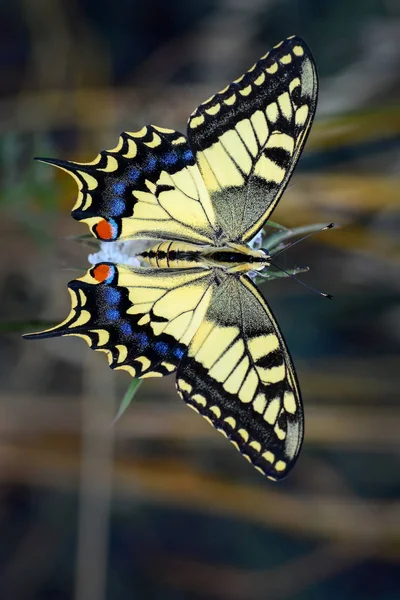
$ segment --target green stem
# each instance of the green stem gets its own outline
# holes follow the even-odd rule
[[[112,422],[112,426],[118,421],[125,412],[133,400],[135,396],[137,391],[142,383],[141,379],[134,378],[131,383],[126,392],[121,402],[120,406],[114,419]]]
[[[259,276],[255,278],[255,282],[259,284],[263,283],[267,280],[271,280],[281,278],[286,278],[291,276],[289,275],[296,275],[299,273],[309,272],[309,267],[297,267],[292,269],[288,269],[286,273],[282,271],[272,271],[270,272],[266,271],[263,276]]]

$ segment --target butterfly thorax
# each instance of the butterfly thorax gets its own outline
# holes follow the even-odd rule
[[[261,270],[270,265],[270,256],[264,249],[256,250],[244,244],[230,243],[221,247],[209,246],[201,246],[196,244],[177,241],[164,241],[139,254],[141,255],[137,256],[152,267],[177,269],[186,268],[205,268],[216,267],[221,268],[231,273],[235,273]]]

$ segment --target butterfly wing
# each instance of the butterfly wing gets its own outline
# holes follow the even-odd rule
[[[299,37],[292,37],[279,44],[262,58],[243,76],[199,106],[190,117],[188,124],[188,138],[213,204],[218,223],[228,241],[248,241],[257,233],[273,210],[287,184],[303,148],[315,113],[317,98],[317,76],[314,60],[306,44]]]
[[[84,164],[53,159],[39,159],[61,168],[71,174],[78,183],[79,195],[71,214],[77,220],[86,222],[95,236],[104,241],[111,241],[138,238],[153,239],[183,240],[200,243],[213,243],[216,225],[214,212],[209,195],[186,139],[183,135],[175,131],[154,126],[148,126],[137,132],[121,134],[118,145],[114,149],[101,152],[93,162]]]
[[[47,160],[72,174],[78,183],[80,192],[72,214],[77,220],[86,222],[96,237],[106,241],[136,238],[180,240],[217,245],[223,241],[246,242],[261,228],[282,194],[303,148],[315,111],[317,96],[317,76],[311,53],[301,39],[293,37],[280,44],[258,62],[242,77],[201,105],[188,120],[188,139],[176,132],[150,125],[135,133],[123,133],[116,148],[103,152],[90,164]],[[303,437],[303,416],[300,395],[293,366],[282,336],[264,299],[246,276],[227,275],[219,270],[190,270],[138,269],[104,262],[90,269],[86,276],[68,284],[73,306],[66,320],[54,329],[25,337],[48,337],[62,335],[82,336],[93,349],[106,352],[111,368],[128,370],[135,377],[161,376],[177,370],[177,388],[184,400],[227,436],[253,465],[272,479],[281,479],[291,469],[299,453]]]
[[[189,350],[178,367],[177,376],[177,390],[185,401],[232,441],[236,447],[253,465],[270,478],[276,480],[285,476],[294,464],[299,453],[303,438],[303,412],[299,389],[293,365],[283,338],[266,302],[247,276],[237,277],[230,275],[215,289],[204,319],[189,345]]]
[[[182,358],[207,309],[215,283],[215,277],[212,271],[194,269],[182,271],[143,269],[105,263],[100,263],[88,271],[84,277],[71,281],[68,286],[71,298],[71,311],[66,320],[56,327],[41,333],[25,335],[29,339],[70,335],[82,337],[93,349],[105,352],[113,369],[125,369],[134,377],[162,376],[174,371]]]
[[[75,219],[86,222],[95,236],[104,241],[112,241],[136,238],[182,240],[203,244],[215,244],[227,241],[248,241],[256,234],[272,211],[285,188],[305,143],[315,111],[317,98],[317,76],[314,62],[308,47],[299,37],[287,39],[262,58],[242,77],[198,107],[188,121],[188,138],[175,131],[155,126],[147,126],[137,132],[121,134],[118,145],[113,149],[101,152],[93,162],[87,164],[50,159],[41,159],[67,171],[76,179],[80,191],[72,213]]]
[[[303,413],[296,375],[282,336],[264,299],[246,276],[221,275],[217,270],[190,269],[186,270],[142,269],[100,262],[83,277],[69,283],[72,309],[65,321],[50,330],[25,336],[31,339],[69,335],[81,337],[94,349],[106,353],[111,368],[127,370],[134,377],[164,376],[177,370],[177,389],[183,399],[230,439],[244,456],[271,479],[283,478],[293,465],[300,450],[303,436]]]

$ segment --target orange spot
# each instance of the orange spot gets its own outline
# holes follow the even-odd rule
[[[111,273],[111,267],[108,265],[104,264],[100,264],[98,265],[92,269],[92,274],[95,279],[100,283],[104,281],[110,277]]]
[[[107,220],[103,219],[95,226],[95,232],[97,236],[101,239],[105,240],[109,240],[113,239],[114,235],[114,232],[112,224],[110,224]]]

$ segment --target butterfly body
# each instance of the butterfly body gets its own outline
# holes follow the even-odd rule
[[[200,105],[188,119],[187,135],[151,124],[135,132],[123,132],[116,147],[100,153],[90,164],[44,159],[72,174],[80,188],[72,214],[75,219],[85,222],[94,236],[106,243],[140,238],[154,240],[154,245],[139,256],[149,267],[134,267],[106,262],[95,265],[82,277],[70,282],[71,312],[61,324],[44,332],[25,336],[31,339],[64,335],[80,336],[94,349],[105,353],[112,368],[125,370],[135,377],[158,377],[176,372],[176,389],[185,402],[222,433],[260,471],[275,481],[284,477],[294,465],[302,446],[304,426],[302,403],[295,370],[282,335],[267,303],[247,274],[270,267],[269,252],[251,249],[250,241],[265,224],[284,191],[306,141],[316,108],[318,83],[314,60],[305,42],[294,35],[273,48],[238,79]]]
[[[245,273],[252,271],[262,270],[270,264],[269,254],[264,250],[256,250],[246,245],[232,244],[219,247],[211,246],[201,246],[184,242],[164,241],[141,253],[137,256],[152,267],[177,269],[184,268],[208,268],[213,267],[225,270],[229,273]]]

